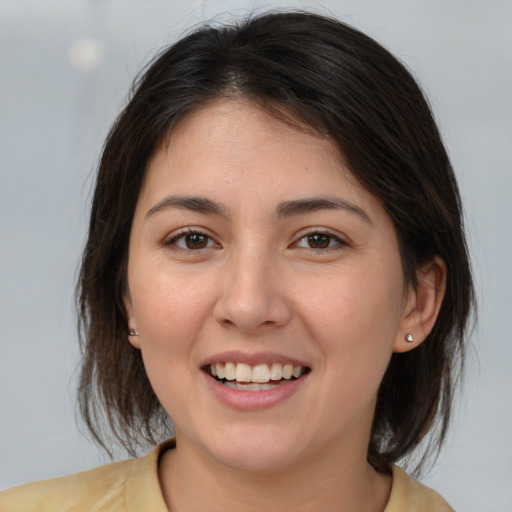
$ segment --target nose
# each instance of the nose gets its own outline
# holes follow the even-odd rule
[[[286,298],[286,285],[282,275],[280,276],[276,262],[266,256],[254,254],[248,255],[239,254],[230,262],[226,266],[220,293],[214,308],[214,318],[222,325],[226,327],[235,327],[246,333],[255,333],[267,330],[287,324],[291,317],[291,307]]]

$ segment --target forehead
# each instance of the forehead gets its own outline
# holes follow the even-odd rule
[[[210,104],[193,112],[179,123],[149,162],[144,183],[135,212],[135,226],[143,223],[156,212],[169,212],[161,218],[168,219],[185,211],[211,215],[219,215],[243,230],[263,227],[267,231],[284,225],[275,221],[300,217],[314,223],[321,223],[325,216],[304,217],[305,213],[341,211],[344,225],[356,230],[365,225],[366,233],[370,229],[375,233],[374,242],[383,238],[392,241],[396,238],[393,222],[378,199],[360,184],[344,163],[332,141],[304,129],[300,129],[273,116],[251,102],[236,100],[225,100]]]
[[[285,111],[272,115],[258,105],[247,100],[227,99],[209,103],[193,111],[177,124],[153,155],[148,164],[146,181],[173,181],[176,186],[183,182],[190,182],[194,180],[214,180],[217,188],[222,184],[238,179],[258,181],[265,176],[268,185],[281,181],[283,177],[294,178],[291,183],[284,180],[284,189],[299,179],[310,179],[311,186],[342,178],[356,187],[363,188],[345,165],[339,151],[333,142],[297,120]]]
[[[269,110],[248,99],[229,98],[210,101],[191,111],[174,127],[160,148],[165,147],[177,150],[181,145],[200,140],[202,144],[193,148],[198,152],[210,150],[206,147],[222,145],[221,149],[225,152],[230,150],[249,151],[253,149],[260,149],[263,145],[268,148],[286,150],[286,146],[302,145],[309,152],[317,152],[328,153],[331,157],[341,161],[342,157],[336,147],[327,136],[322,135],[312,127],[299,120],[294,114],[278,106]]]

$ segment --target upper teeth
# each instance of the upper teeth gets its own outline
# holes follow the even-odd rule
[[[245,382],[264,383],[273,380],[275,381],[283,379],[289,380],[293,377],[297,378],[301,376],[304,370],[303,366],[299,365],[275,363],[269,364],[260,364],[253,366],[243,363],[225,362],[227,363],[217,363],[211,364],[210,369],[213,376],[217,376],[219,379],[234,380],[241,382]]]

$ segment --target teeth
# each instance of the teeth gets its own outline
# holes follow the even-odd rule
[[[285,379],[289,379],[292,377],[293,373],[293,365],[289,364],[285,364],[283,368],[283,378]]]
[[[252,376],[251,381],[257,383],[265,383],[270,381],[270,372],[267,364],[260,364],[252,367]]]
[[[273,380],[281,380],[283,376],[282,373],[282,365],[278,363],[273,363],[270,370],[270,379]]]
[[[303,374],[305,368],[300,365],[273,363],[269,366],[268,364],[259,364],[252,367],[244,363],[225,362],[227,363],[216,363],[211,365],[210,370],[212,375],[228,381],[233,381],[245,383],[253,383],[258,384],[267,383],[271,381],[279,381],[283,379],[289,380],[293,377],[298,378]],[[258,389],[262,389],[261,385]]]
[[[229,388],[244,391],[262,391],[274,388],[280,384],[260,383],[252,383],[240,384],[236,382],[225,382],[224,385]]]
[[[229,362],[225,364],[224,371],[224,376],[228,381],[232,381],[235,380],[236,376],[236,367],[234,363],[230,362]]]
[[[217,376],[219,379],[223,379],[225,377],[224,372],[224,365],[221,363],[216,363],[216,370]]]
[[[236,366],[236,370],[235,375],[236,381],[241,382],[249,382],[251,381],[252,373],[251,367],[249,365],[242,363],[238,363]]]

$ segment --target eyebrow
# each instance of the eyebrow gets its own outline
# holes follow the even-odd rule
[[[363,209],[356,205],[343,199],[330,197],[316,197],[281,202],[276,208],[275,215],[278,218],[285,218],[321,210],[342,210],[356,215],[369,224],[373,224],[369,216]],[[207,198],[199,196],[168,196],[152,207],[146,214],[146,219],[161,211],[175,208],[187,210],[207,215],[219,215],[224,217],[228,216],[225,208],[217,203]]]
[[[168,196],[150,209],[146,214],[146,219],[163,210],[175,208],[188,210],[208,215],[220,215],[226,217],[227,215],[223,207],[216,203],[204,197],[186,196]]]
[[[373,224],[368,214],[363,209],[356,205],[343,199],[330,197],[326,198],[321,197],[317,198],[308,198],[283,202],[284,203],[279,204],[276,210],[276,216],[279,218],[288,217],[321,210],[342,210],[356,215],[362,219],[362,220],[371,225]]]

